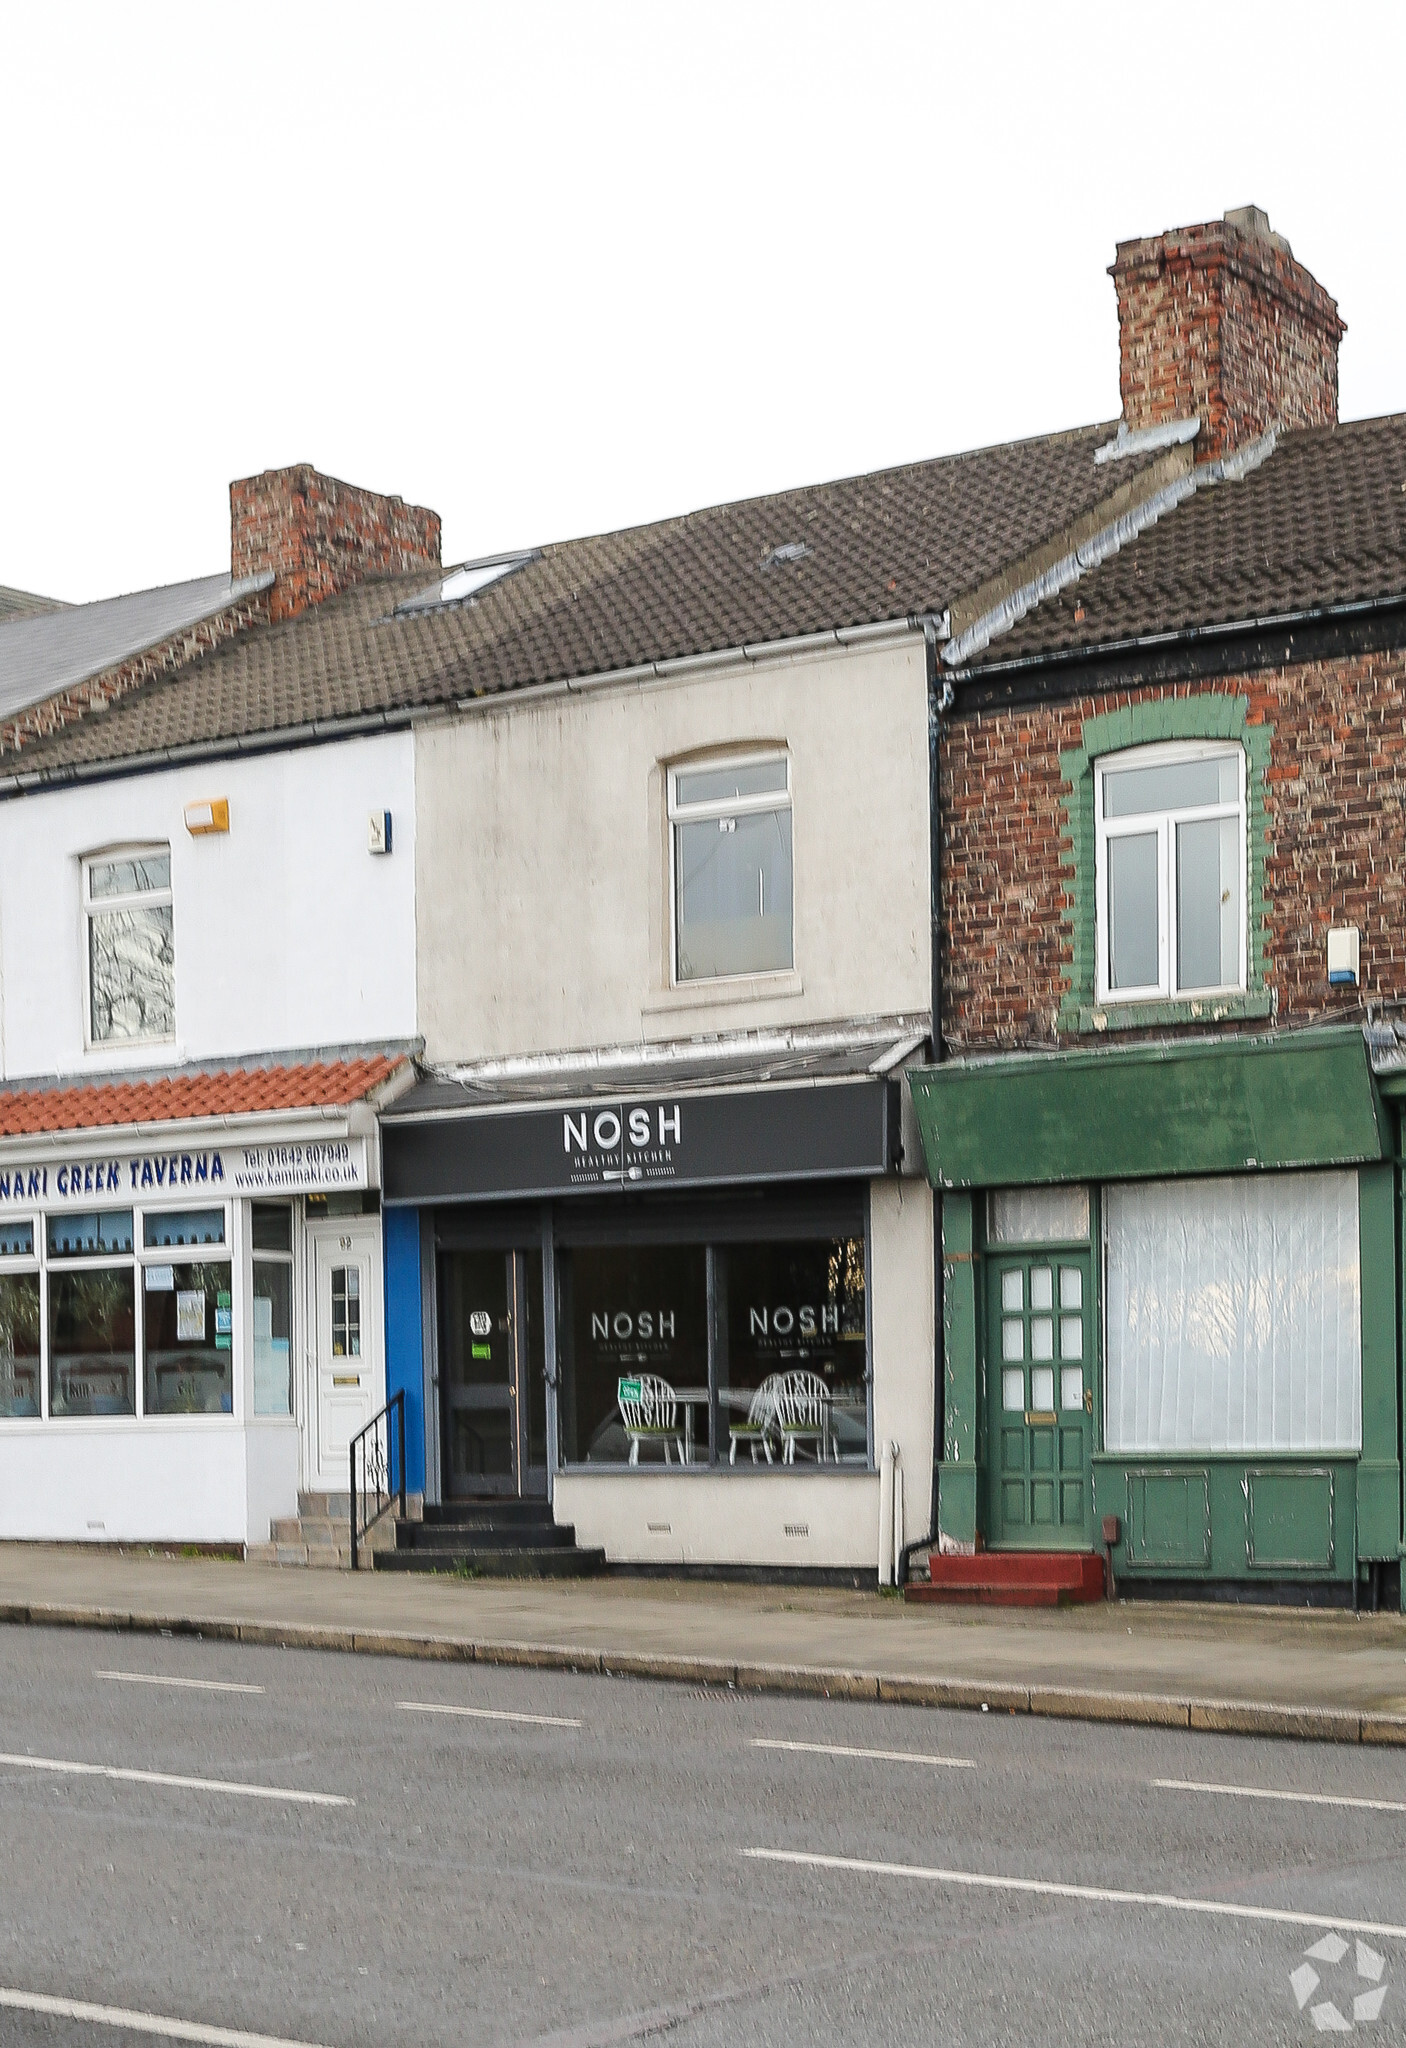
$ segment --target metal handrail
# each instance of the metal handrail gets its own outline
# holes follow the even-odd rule
[[[350,1540],[352,1570],[357,1569],[361,1544],[393,1504],[398,1502],[399,1517],[406,1516],[405,1391],[401,1388],[350,1442]]]

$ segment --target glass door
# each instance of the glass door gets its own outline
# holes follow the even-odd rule
[[[1082,1549],[1093,1545],[1091,1465],[1094,1390],[1091,1274],[1089,1252],[1051,1249],[988,1254],[987,1344],[991,1458],[989,1533],[993,1548]]]
[[[439,1359],[443,1496],[446,1501],[496,1495],[546,1494],[545,1361],[542,1337],[542,1269],[540,1252],[440,1248],[439,1255]]]

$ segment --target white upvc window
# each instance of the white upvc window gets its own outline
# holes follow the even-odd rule
[[[103,851],[83,860],[85,1035],[90,1047],[124,1043],[168,1041],[174,1037],[174,946],[170,848],[166,845]]]
[[[791,787],[788,755],[778,752],[691,763],[668,771],[673,907],[672,966],[675,982],[788,971],[793,967],[793,870]]]
[[[1197,742],[1145,747],[1105,758],[1096,767],[1096,890],[1098,998],[1103,1003],[1167,1000],[1240,991],[1246,987],[1247,842],[1244,751],[1240,746]]]

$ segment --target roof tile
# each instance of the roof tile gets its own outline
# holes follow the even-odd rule
[[[0,1137],[15,1137],[158,1122],[252,1115],[352,1104],[362,1100],[403,1064],[400,1058],[377,1055],[357,1059],[304,1065],[195,1071],[174,1077],[135,1082],[96,1083],[56,1088],[14,1088],[0,1092]]]

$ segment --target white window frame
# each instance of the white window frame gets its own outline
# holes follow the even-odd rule
[[[789,749],[775,746],[753,750],[739,749],[685,759],[667,768],[667,824],[669,859],[669,971],[671,988],[691,989],[710,984],[755,981],[795,975],[795,854],[793,778]],[[745,969],[731,975],[682,976],[679,970],[678,825],[782,810],[792,814],[792,958],[790,966],[755,971]],[[767,766],[778,763],[784,767],[785,789],[761,793],[755,796],[684,803],[678,797],[678,777],[703,772],[721,772],[731,768]]]
[[[1246,757],[1244,747],[1234,742],[1177,742],[1136,747],[1098,759],[1095,765],[1095,830],[1097,997],[1102,1006],[1155,1001],[1198,1002],[1244,991],[1247,985],[1248,854]],[[1229,817],[1239,821],[1239,920],[1236,980],[1212,988],[1178,989],[1175,984],[1177,930],[1175,830],[1181,824]],[[1108,842],[1113,839],[1154,833],[1158,841],[1158,979],[1146,986],[1113,988],[1110,981],[1110,922],[1108,906]],[[1234,759],[1237,764],[1237,793],[1234,800],[1148,812],[1107,821],[1104,815],[1105,775],[1132,767],[1151,768],[1209,759]]]
[[[97,1039],[93,1030],[91,967],[91,928],[93,917],[135,908],[171,907],[174,950],[174,913],[173,886],[94,900],[91,894],[92,869],[115,862],[164,855],[170,863],[172,849],[168,841],[113,846],[93,851],[81,857],[83,1033],[85,1050],[102,1054],[116,1052],[128,1046],[170,1045],[176,1042],[175,1012],[176,998],[174,956],[172,966],[171,1033]]]
[[[51,1257],[48,1246],[48,1225],[65,1214],[58,1206],[42,1212],[21,1211],[11,1220],[32,1222],[34,1251],[30,1254],[0,1255],[0,1272],[37,1272],[40,1290],[40,1414],[35,1417],[0,1417],[0,1433],[31,1430],[42,1422],[46,1435],[52,1422],[58,1431],[90,1432],[220,1430],[243,1424],[246,1418],[243,1362],[247,1323],[241,1291],[250,1274],[250,1257],[239,1220],[240,1203],[217,1195],[214,1200],[198,1200],[192,1190],[189,1198],[178,1203],[140,1204],[128,1196],[83,1198],[83,1213],[132,1212],[134,1250],[129,1254],[97,1254],[66,1258]],[[155,1413],[146,1406],[145,1268],[152,1265],[228,1262],[231,1275],[232,1409],[216,1413]],[[118,1266],[133,1270],[135,1405],[131,1415],[54,1417],[52,1409],[50,1338],[50,1285],[53,1275]],[[146,1222],[171,1213],[199,1209],[219,1210],[223,1218],[223,1241],[219,1246],[165,1247],[145,1245]]]
[[[0,1417],[0,1428],[30,1427],[48,1419],[47,1351],[47,1292],[43,1264],[45,1218],[26,1209],[5,1219],[12,1225],[30,1224],[31,1230],[31,1249],[29,1253],[0,1251],[0,1274],[32,1274],[37,1276],[39,1294],[38,1415]]]
[[[195,1422],[207,1427],[242,1420],[242,1372],[234,1314],[240,1264],[234,1244],[234,1203],[220,1198],[200,1200],[193,1187],[189,1198],[176,1203],[137,1207],[134,1218],[134,1250],[138,1267],[136,1321],[138,1368],[138,1419],[159,1428],[183,1427]],[[146,1268],[185,1264],[211,1264],[224,1263],[230,1267],[231,1327],[231,1408],[228,1412],[194,1413],[149,1411],[146,1405]],[[203,1210],[222,1213],[223,1240],[216,1246],[147,1246],[146,1222]]]

